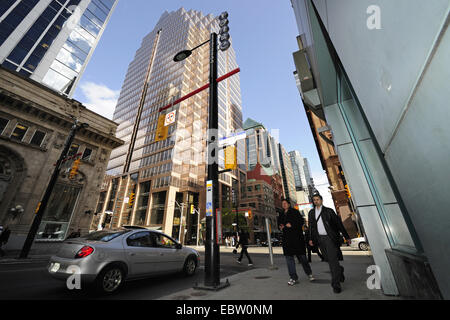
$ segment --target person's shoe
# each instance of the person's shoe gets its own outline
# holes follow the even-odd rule
[[[312,274],[308,276],[309,280],[310,281],[314,281],[315,279]]]
[[[237,263],[242,264],[242,262],[237,259],[236,261]]]
[[[293,286],[299,282],[296,280],[290,279],[288,283],[288,285]]]
[[[341,287],[333,287],[333,292],[336,294],[340,294],[342,291]]]
[[[253,263],[249,263],[248,265],[249,267],[253,266]]]

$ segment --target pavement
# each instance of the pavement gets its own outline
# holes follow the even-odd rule
[[[366,273],[367,268],[374,263],[370,252],[363,252],[348,248],[343,248],[344,260],[341,264],[345,269],[346,280],[342,285],[342,293],[336,295],[332,290],[330,281],[331,277],[328,264],[320,261],[318,257],[314,255],[312,264],[313,274],[316,280],[311,282],[307,278],[297,261],[297,272],[299,276],[299,284],[292,286],[287,285],[289,278],[286,264],[281,256],[282,248],[274,248],[275,259],[277,270],[271,270],[269,260],[267,265],[257,265],[245,272],[239,273],[222,279],[221,282],[229,281],[230,286],[218,291],[187,289],[159,298],[159,300],[393,300],[397,300],[402,298],[384,295],[380,289],[369,290],[366,283],[370,275]],[[249,253],[268,253],[268,248],[260,247],[249,248]],[[221,247],[221,252],[231,252],[232,248]],[[243,264],[247,262],[244,256]],[[200,251],[202,248],[193,247]]]

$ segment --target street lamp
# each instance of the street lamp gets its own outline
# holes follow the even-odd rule
[[[217,226],[217,216],[219,193],[219,184],[218,180],[219,176],[218,158],[218,154],[217,150],[218,142],[217,132],[218,128],[218,85],[217,81],[218,75],[218,53],[217,49],[218,45],[218,36],[214,31],[210,35],[210,39],[190,50],[184,50],[176,54],[173,60],[176,62],[182,61],[191,56],[193,51],[207,43],[210,42],[209,107],[209,124],[208,149],[207,154],[214,159],[208,159],[208,169],[207,180],[212,186],[212,196],[209,213],[206,214],[205,264],[205,272],[204,287],[196,286],[199,289],[209,289],[218,290],[228,286],[230,282],[220,283],[220,248],[218,242],[216,230]],[[224,12],[219,17],[220,35],[224,37],[221,41],[220,49],[224,51],[228,49],[230,45],[227,36],[229,30],[228,23],[228,13]]]
[[[64,148],[55,166],[55,168],[43,197],[36,211],[34,219],[29,231],[28,235],[25,241],[21,252],[19,258],[22,259],[26,259],[28,255],[40,225],[46,208],[49,200],[59,176],[62,164],[72,144],[76,134],[80,130],[90,126],[86,123],[81,123],[76,119],[75,119],[65,143]]]

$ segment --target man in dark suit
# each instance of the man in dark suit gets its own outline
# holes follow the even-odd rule
[[[329,264],[332,277],[332,285],[334,293],[341,293],[341,282],[345,281],[344,272],[344,268],[339,263],[343,258],[340,248],[342,241],[341,233],[350,245],[350,238],[341,221],[339,216],[332,209],[323,206],[323,197],[319,194],[315,194],[313,197],[314,207],[308,214],[309,226],[310,246],[318,245],[325,259]]]

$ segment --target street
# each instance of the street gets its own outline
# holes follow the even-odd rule
[[[193,277],[186,277],[182,274],[170,275],[160,276],[162,277],[127,282],[117,294],[110,296],[101,296],[91,290],[69,291],[66,287],[64,282],[53,279],[47,272],[45,262],[34,262],[22,263],[0,264],[0,300],[6,300],[25,299],[29,300],[38,299],[50,300],[57,299],[131,299],[135,300],[146,299],[155,299],[172,294],[182,290],[192,288],[196,282],[203,284],[204,257],[204,253],[200,251],[201,257],[201,264],[196,273]],[[247,265],[247,261],[245,257],[241,266],[235,261],[237,255],[227,252],[221,252],[221,278],[234,275],[238,273],[244,272],[250,269]],[[267,254],[257,253],[250,253],[254,263],[254,268],[259,268],[268,266],[269,262],[269,258]],[[282,255],[275,255],[274,258],[279,263],[285,261]]]

